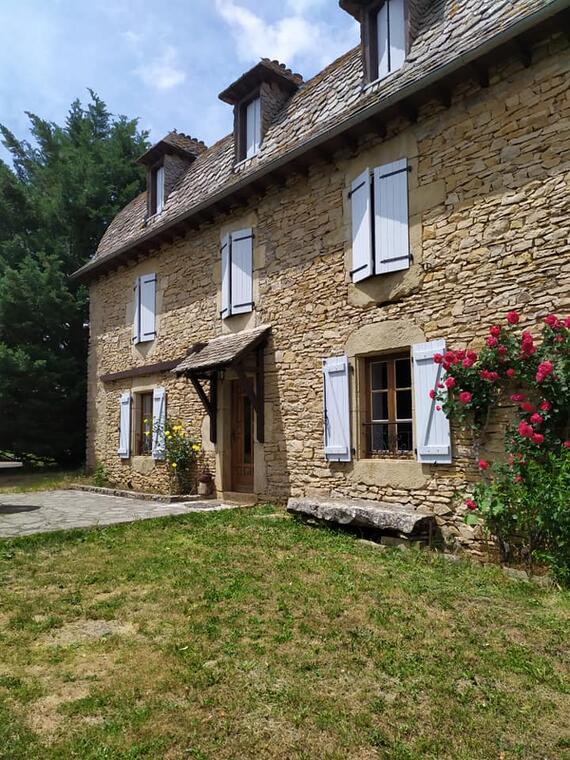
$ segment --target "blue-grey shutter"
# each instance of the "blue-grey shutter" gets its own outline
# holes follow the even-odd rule
[[[152,443],[152,457],[157,460],[165,458],[165,436],[166,414],[166,393],[164,388],[158,387],[153,390],[153,412]]]
[[[260,98],[256,98],[248,104],[246,111],[246,158],[251,157],[257,153],[259,149],[261,141],[261,103]]]
[[[134,291],[134,304],[133,327],[133,342],[138,343],[140,339],[140,278],[137,278],[135,282]]]
[[[384,274],[409,268],[410,260],[408,195],[408,166],[407,159],[402,159],[374,169],[375,239],[375,274]]]
[[[231,277],[230,254],[230,235],[225,235],[222,240],[221,247],[221,310],[220,314],[223,320],[231,315]]]
[[[164,166],[160,166],[157,170],[155,175],[156,179],[156,213],[161,213],[164,207],[165,199],[165,173]]]
[[[323,359],[324,429],[324,450],[326,458],[331,461],[351,461],[350,413],[349,402],[349,368],[347,356],[340,356]]]
[[[153,340],[156,335],[155,323],[156,313],[156,283],[157,279],[156,274],[142,275],[139,280],[139,308],[140,312],[139,323],[139,342],[145,342]]]
[[[388,6],[389,26],[389,36],[390,72],[397,70],[403,65],[406,55],[406,28],[404,0],[390,0],[385,4]]]
[[[132,397],[130,392],[125,392],[121,394],[119,408],[119,440],[118,455],[122,458],[129,458],[130,456],[131,417]]]
[[[251,312],[253,308],[253,234],[250,228],[241,230],[231,233],[231,240],[231,314],[237,314]]]
[[[377,40],[378,62],[378,78],[384,78],[390,71],[389,30],[389,20],[388,16],[389,0],[386,0],[377,13]]]
[[[436,409],[437,402],[430,398],[430,390],[437,390],[437,384],[441,381],[442,371],[442,365],[434,363],[433,358],[435,353],[445,353],[445,340],[438,340],[430,342],[417,344],[412,347],[414,374],[415,423],[417,458],[421,463],[450,463],[452,459],[450,429],[449,421],[442,410]]]
[[[356,178],[352,184],[350,193],[352,226],[352,252],[351,277],[353,282],[358,282],[372,275],[373,271],[371,188],[370,170],[366,169],[361,175]]]

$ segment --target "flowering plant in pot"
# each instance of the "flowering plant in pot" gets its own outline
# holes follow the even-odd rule
[[[505,436],[505,455],[493,463],[479,457],[479,445],[473,448],[482,478],[466,503],[468,524],[482,523],[497,539],[505,559],[509,559],[516,544],[522,557],[546,562],[560,581],[570,584],[570,316],[563,320],[551,314],[544,319],[541,335],[536,337],[527,329],[518,335],[519,313],[511,310],[503,323],[491,325],[481,352],[460,349],[434,355],[434,362],[442,364],[444,377],[430,393],[439,408],[451,419],[472,431],[477,445],[491,413],[501,403],[508,401],[513,405],[514,414]]]

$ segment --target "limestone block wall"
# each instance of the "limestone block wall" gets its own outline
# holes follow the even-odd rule
[[[118,396],[130,383],[101,383],[99,375],[181,356],[192,343],[247,325],[270,323],[273,331],[265,359],[267,436],[264,447],[263,478],[256,480],[259,497],[270,499],[319,494],[411,502],[435,512],[445,537],[474,550],[476,535],[463,522],[460,492],[475,476],[469,441],[455,435],[453,464],[444,466],[365,459],[359,448],[352,463],[328,463],[323,456],[321,358],[345,353],[355,361],[362,349],[363,334],[372,349],[406,348],[415,340],[445,338],[450,346],[481,346],[489,324],[514,307],[522,311],[524,328],[533,328],[548,311],[570,314],[570,96],[567,84],[570,66],[568,42],[557,36],[534,52],[534,64],[525,70],[518,61],[492,72],[488,89],[468,83],[456,94],[449,110],[434,102],[421,110],[417,124],[393,122],[384,141],[373,133],[363,136],[357,150],[338,152],[332,162],[316,162],[307,176],[291,176],[286,187],[271,189],[248,209],[216,220],[134,266],[126,266],[94,283],[91,289],[91,343],[89,363],[89,462],[102,461],[116,482],[139,487],[167,488],[163,464],[146,469],[118,459]],[[350,217],[347,193],[353,179],[363,170],[405,156],[410,161],[410,224],[413,264],[409,270],[353,285],[348,274],[350,257]],[[222,323],[219,318],[219,243],[221,230],[243,225],[244,219],[255,228],[255,312]],[[158,338],[140,348],[131,344],[133,278],[145,272],[158,273],[159,304]],[[168,408],[198,435],[208,433],[203,409],[187,381],[164,375],[147,381],[168,388]],[[207,464],[219,467],[219,460],[205,442]]]

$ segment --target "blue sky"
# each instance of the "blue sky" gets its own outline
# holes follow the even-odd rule
[[[263,56],[278,59],[308,78],[358,41],[358,29],[352,18],[339,9],[337,0],[143,0],[0,0],[0,120],[19,137],[29,137],[26,110],[61,124],[74,97],[86,100],[88,87],[97,91],[113,113],[140,117],[140,127],[151,130],[151,140],[157,140],[174,127],[211,144],[232,129],[232,108],[218,100],[217,94]],[[0,145],[0,158],[7,160],[7,153]]]

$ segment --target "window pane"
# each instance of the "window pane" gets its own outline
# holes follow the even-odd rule
[[[386,392],[374,392],[372,395],[372,420],[388,420],[388,404],[387,402],[388,398]]]
[[[412,419],[412,395],[410,390],[396,391],[397,410],[396,411],[397,419]]]
[[[405,423],[398,423],[397,430],[397,447],[399,451],[412,451],[413,447],[412,426],[412,422],[407,422]]]
[[[371,434],[371,452],[387,451],[389,449],[388,438],[388,425],[382,424],[374,424],[370,426]]]
[[[372,390],[387,389],[387,362],[375,362],[371,364],[371,386]]]
[[[409,358],[401,359],[395,361],[396,369],[396,387],[403,388],[411,387],[411,364]]]

